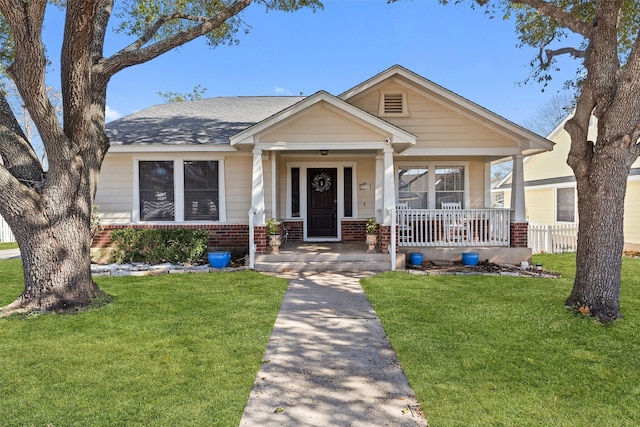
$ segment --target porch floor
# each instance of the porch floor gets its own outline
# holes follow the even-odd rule
[[[280,254],[270,254],[256,255],[255,262],[255,270],[260,271],[278,272],[299,271],[389,271],[391,267],[390,255],[383,253],[370,254],[366,252],[367,247],[364,242],[288,242],[280,248]],[[402,259],[397,261],[397,268],[404,268],[404,254],[397,254]]]

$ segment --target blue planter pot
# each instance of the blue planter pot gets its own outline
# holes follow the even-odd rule
[[[223,268],[227,267],[230,261],[231,256],[231,252],[208,252],[208,260],[211,266],[215,268]]]
[[[410,263],[415,266],[418,266],[422,264],[423,260],[423,254],[421,253],[410,253]]]
[[[462,261],[464,265],[473,266],[477,265],[478,264],[479,256],[478,252],[463,252],[462,255]]]

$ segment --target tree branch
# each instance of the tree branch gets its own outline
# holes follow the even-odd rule
[[[161,55],[198,37],[208,33],[224,24],[228,19],[236,15],[251,4],[253,0],[236,0],[233,4],[221,11],[215,16],[210,18],[197,18],[198,22],[204,19],[200,24],[180,32],[145,48],[141,47],[148,43],[159,30],[167,18],[175,16],[181,19],[186,19],[178,14],[167,16],[158,20],[136,41],[98,64],[96,71],[104,74],[109,77],[127,67],[147,62]],[[184,15],[185,18],[192,15]]]
[[[540,48],[539,58],[540,64],[544,67],[549,66],[554,57],[563,55],[568,54],[576,58],[584,58],[587,52],[584,50],[577,49],[573,47],[568,47],[556,49],[544,49],[544,47]]]
[[[59,123],[55,109],[48,97],[45,76],[47,62],[41,37],[45,9],[48,2],[44,0],[34,0],[27,2],[18,2],[7,0],[0,0],[0,12],[5,18],[11,30],[15,43],[15,58],[13,63],[8,67],[7,71],[15,83],[37,129],[49,154],[56,152],[58,148],[64,146],[66,139]],[[22,7],[15,7],[18,3]]]
[[[537,10],[541,13],[550,17],[571,30],[588,38],[592,32],[593,26],[584,22],[572,15],[566,10],[548,1],[540,0],[508,0],[513,4],[525,4]]]
[[[37,187],[42,184],[43,178],[43,171],[37,156],[17,120],[3,92],[0,90],[0,157],[5,168],[9,172],[18,180],[32,187]]]

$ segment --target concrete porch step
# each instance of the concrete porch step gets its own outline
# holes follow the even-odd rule
[[[289,271],[293,272],[306,271],[389,271],[391,267],[390,255],[386,254],[360,254],[348,253],[344,254],[334,253],[299,254],[293,253],[275,255],[271,254],[265,255],[256,255],[255,266],[255,270],[269,272],[278,272]]]

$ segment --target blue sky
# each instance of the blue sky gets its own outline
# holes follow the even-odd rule
[[[126,69],[114,77],[109,86],[107,102],[111,119],[134,112],[165,101],[157,92],[192,92],[196,84],[207,89],[204,97],[256,95],[310,95],[321,89],[337,95],[395,64],[399,64],[434,82],[519,124],[531,117],[560,90],[565,79],[575,73],[577,64],[570,62],[543,93],[539,84],[519,85],[530,73],[529,63],[535,52],[529,48],[518,49],[515,28],[512,22],[489,18],[480,10],[472,10],[467,6],[441,5],[435,0],[407,0],[388,5],[385,0],[325,0],[325,9],[314,13],[306,10],[293,13],[267,12],[262,5],[252,5],[244,13],[244,21],[252,27],[249,35],[240,35],[240,45],[211,49],[200,39],[148,63]],[[121,36],[111,36],[107,41],[107,54],[123,47],[130,41]],[[45,36],[54,41],[60,37],[61,25],[52,23]]]

